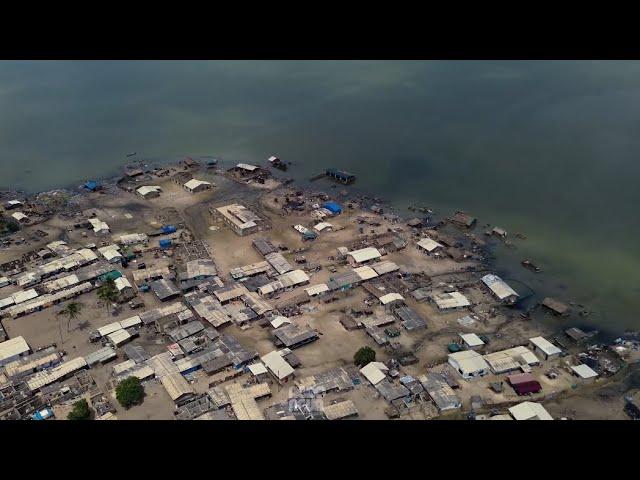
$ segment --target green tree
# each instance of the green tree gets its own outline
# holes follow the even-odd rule
[[[364,366],[367,364],[376,360],[376,352],[371,348],[367,346],[363,346],[357,351],[354,356],[354,363],[359,366]]]
[[[60,313],[67,316],[68,318],[67,331],[70,332],[70,324],[71,320],[75,320],[81,313],[83,305],[78,302],[70,302],[62,309]]]
[[[108,313],[109,312],[111,303],[118,298],[118,292],[117,288],[113,279],[109,278],[106,282],[101,285],[97,290],[97,295],[100,300],[104,302]]]
[[[10,234],[16,232],[20,229],[19,224],[13,218],[7,217],[0,215],[0,235]]]
[[[92,418],[92,411],[89,407],[87,400],[83,399],[73,404],[73,409],[69,413],[67,417],[68,420],[88,420]]]
[[[127,378],[120,382],[116,388],[116,398],[123,407],[128,408],[133,405],[141,403],[144,397],[144,388],[138,378],[133,376]]]

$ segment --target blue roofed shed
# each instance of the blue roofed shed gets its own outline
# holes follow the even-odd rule
[[[85,188],[90,191],[94,191],[98,188],[99,184],[95,181],[92,180],[88,181],[84,184],[84,188]]]
[[[167,239],[161,239],[160,241],[159,239],[159,244],[160,248],[165,249],[171,248],[172,244],[171,240]]]
[[[168,234],[173,233],[177,231],[176,227],[172,225],[166,225],[162,227],[161,230],[163,234]]]
[[[342,213],[342,208],[338,203],[334,202],[327,202],[322,205],[322,207],[330,211],[334,215]]]

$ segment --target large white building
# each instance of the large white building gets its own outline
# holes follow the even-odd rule
[[[486,375],[491,370],[488,364],[480,354],[473,350],[464,350],[462,351],[449,354],[448,359],[448,363],[466,379],[476,378]]]
[[[235,233],[241,236],[250,234],[258,231],[262,222],[261,218],[243,205],[235,204],[228,205],[216,208],[216,210],[227,224],[233,229]]]
[[[509,408],[509,411],[515,420],[553,420],[553,418],[540,403],[526,401]]]

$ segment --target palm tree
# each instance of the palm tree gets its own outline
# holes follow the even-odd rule
[[[65,307],[60,313],[67,316],[68,318],[67,331],[70,332],[70,322],[75,319],[81,314],[82,308],[82,304],[78,302],[69,302]]]
[[[103,285],[99,287],[97,291],[97,295],[100,300],[104,302],[108,313],[110,310],[110,306],[111,302],[117,299],[118,295],[118,291],[116,287],[113,279],[108,279]]]

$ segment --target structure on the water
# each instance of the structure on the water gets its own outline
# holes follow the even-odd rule
[[[341,183],[346,184],[351,184],[356,180],[356,176],[350,173],[332,168],[330,168],[325,170],[325,175]]]

